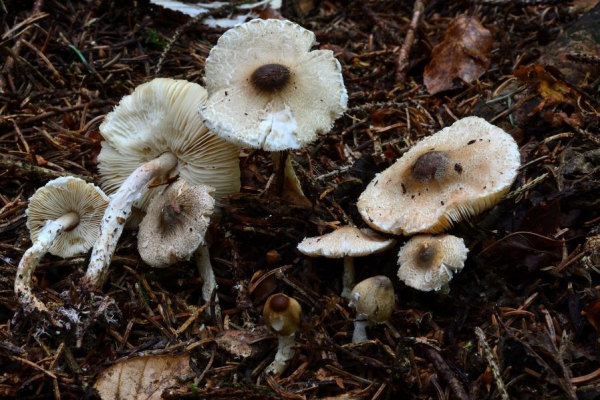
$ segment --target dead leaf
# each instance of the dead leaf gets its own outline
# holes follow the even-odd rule
[[[174,376],[190,374],[192,371],[189,365],[190,357],[188,353],[176,356],[168,355],[138,357],[119,362],[101,373],[98,377],[94,385],[103,400],[125,400],[134,399],[139,400],[160,399],[163,391],[167,388],[179,384]]]
[[[540,95],[541,101],[528,115],[534,115],[543,109],[548,108],[561,103],[574,104],[578,96],[576,92],[562,79],[561,74],[557,69],[551,66],[534,65],[530,66],[523,66],[517,69],[514,74],[518,79],[533,89]]]
[[[432,49],[432,61],[425,67],[424,76],[424,82],[430,94],[435,94],[442,91],[458,88],[460,84],[456,83],[456,77],[465,82],[471,82],[478,78],[486,71],[490,64],[489,55],[491,51],[493,42],[491,33],[473,16],[462,14],[451,22],[445,34],[444,40]]]

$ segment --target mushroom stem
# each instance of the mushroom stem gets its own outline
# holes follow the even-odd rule
[[[355,343],[367,341],[368,339],[366,331],[366,327],[373,325],[373,323],[369,321],[365,314],[357,314],[356,318],[354,321],[354,330],[352,339],[352,343]]]
[[[293,167],[291,158],[289,155],[289,150],[284,150],[282,151],[272,153],[272,159],[276,177],[276,181],[275,188],[277,197],[300,198],[307,199],[302,189],[298,178]]]
[[[351,300],[351,294],[355,277],[354,258],[350,256],[345,256],[344,259],[343,285],[341,296],[347,299]]]
[[[210,302],[212,295],[214,289],[217,288],[217,285],[213,269],[210,261],[209,250],[207,244],[202,244],[196,249],[195,256],[196,262],[200,276],[203,278],[202,295],[203,301]],[[218,304],[218,295],[215,300]]]
[[[74,228],[79,223],[80,219],[79,215],[74,212],[70,212],[55,220],[48,221],[39,234],[36,242],[24,254],[18,266],[14,286],[15,293],[20,303],[25,309],[28,314],[35,310],[42,311],[47,311],[47,307],[33,294],[31,280],[34,272],[42,257],[46,254],[58,235],[64,231]]]
[[[178,160],[172,152],[166,152],[161,155],[137,168],[124,182],[120,188],[113,196],[104,214],[100,228],[100,233],[92,249],[89,266],[85,276],[91,284],[100,287],[106,279],[109,265],[126,222],[131,214],[133,202],[139,198],[150,182],[157,177],[168,172],[177,166]]]
[[[286,369],[290,360],[294,357],[295,353],[294,344],[295,346],[295,334],[287,336],[278,336],[278,349],[273,362],[265,369],[268,374],[274,374],[281,375]]]

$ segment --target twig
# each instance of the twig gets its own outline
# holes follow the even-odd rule
[[[423,0],[416,0],[413,7],[413,16],[407,31],[404,42],[399,52],[398,59],[396,65],[396,72],[395,79],[397,83],[405,82],[406,78],[406,71],[408,67],[411,47],[414,41],[415,33],[421,17],[424,11],[424,5]]]
[[[428,345],[421,345],[421,346],[426,357],[434,366],[441,376],[448,384],[450,388],[456,397],[461,400],[468,400],[469,397],[459,381],[451,370],[438,351]]]
[[[17,177],[26,179],[37,178],[45,180],[51,180],[60,177],[73,176],[89,182],[93,181],[93,177],[89,176],[75,175],[69,172],[56,171],[21,161],[12,159],[4,155],[0,155],[0,170],[4,171],[11,170],[14,174]]]
[[[475,327],[475,333],[484,356],[492,372],[493,377],[496,383],[497,388],[500,394],[500,397],[504,400],[509,400],[509,396],[505,387],[499,367],[495,357],[489,345],[487,344],[485,335],[482,329],[478,327]]]

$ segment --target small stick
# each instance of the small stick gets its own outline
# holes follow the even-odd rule
[[[414,40],[416,30],[421,17],[424,11],[424,5],[423,0],[416,0],[413,7],[413,16],[409,26],[402,46],[399,52],[398,59],[396,65],[396,72],[395,79],[397,83],[405,82],[406,78],[406,70],[409,64],[410,51]]]
[[[489,345],[487,344],[485,334],[481,328],[475,326],[475,333],[484,356],[490,368],[498,390],[502,400],[509,400],[509,396],[504,383],[502,377],[496,358],[493,353]]]
[[[422,348],[426,357],[434,366],[441,376],[448,384],[451,390],[458,399],[462,400],[466,400],[470,399],[461,384],[437,350],[427,345],[421,345]]]

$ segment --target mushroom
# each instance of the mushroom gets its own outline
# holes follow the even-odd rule
[[[256,19],[236,26],[224,33],[210,52],[205,65],[205,82],[210,97],[200,108],[200,114],[206,125],[217,135],[244,147],[259,148],[269,151],[285,151],[299,148],[315,140],[319,133],[327,133],[332,127],[335,120],[345,111],[348,98],[341,72],[341,66],[330,50],[310,50],[316,43],[314,33],[292,22],[274,19]],[[285,168],[279,166],[277,180],[278,186],[283,187]],[[289,164],[287,152],[281,155],[280,165]]]
[[[98,286],[104,282],[110,261],[124,226],[134,205],[144,210],[149,200],[159,189],[148,189],[148,185],[155,179],[164,181],[176,176],[183,178],[191,185],[207,184],[215,188],[215,198],[239,191],[240,184],[239,173],[238,147],[210,133],[199,118],[196,110],[206,99],[206,90],[199,85],[182,80],[157,78],[136,88],[132,94],[124,97],[113,111],[107,115],[99,129],[105,140],[98,158],[101,177],[101,186],[111,195],[111,201],[102,220],[101,233],[93,248],[86,277],[92,283]]]
[[[270,296],[265,303],[263,310],[263,318],[267,327],[278,335],[278,349],[273,362],[266,368],[266,372],[268,373],[281,375],[286,369],[290,360],[295,356],[295,350],[293,347],[295,343],[295,333],[298,329],[300,325],[301,315],[301,306],[295,299],[279,293]]]
[[[407,285],[422,291],[441,290],[443,294],[449,291],[449,282],[452,278],[454,273],[462,271],[469,250],[465,246],[463,239],[451,235],[445,234],[443,235],[418,235],[411,238],[401,249],[398,255],[398,278]]]
[[[388,277],[380,275],[363,280],[352,289],[351,295],[350,306],[356,308],[356,317],[354,321],[354,329],[352,341],[354,343],[365,341],[367,340],[366,327],[375,324],[384,323],[388,321],[392,313],[395,301],[395,297],[392,282]]]
[[[422,140],[405,153],[397,162],[374,178],[359,198],[357,205],[359,212],[366,223],[378,231],[395,234],[436,233],[442,232],[461,219],[476,215],[498,203],[515,180],[520,163],[519,149],[515,141],[508,133],[478,117],[467,117]]]
[[[47,252],[64,258],[84,253],[89,250],[97,236],[101,218],[108,203],[109,199],[98,187],[81,179],[73,177],[61,177],[50,181],[43,187],[37,190],[29,200],[29,205],[26,212],[27,218],[27,224],[33,244],[24,254],[18,266],[14,287],[17,297],[27,313],[38,311],[47,311],[46,307],[32,292],[31,281],[32,275],[41,259]]]
[[[152,267],[162,268],[183,260],[189,260],[192,254],[196,253],[196,261],[204,282],[202,291],[204,300],[209,301],[216,284],[210,260],[203,257],[203,252],[208,253],[205,237],[215,203],[213,196],[214,189],[206,185],[189,186],[185,180],[180,179],[170,185],[152,199],[147,209],[146,215],[140,224],[138,239],[138,250],[142,259]]]
[[[359,257],[377,253],[390,248],[397,242],[393,239],[389,239],[382,236],[370,229],[362,229],[352,226],[344,226],[336,230],[327,234],[318,237],[306,238],[297,245],[298,250],[304,254],[310,256],[323,256],[329,258],[344,258],[343,290],[341,296],[345,298],[350,298],[350,294],[354,280],[355,273],[354,264],[354,257]]]

